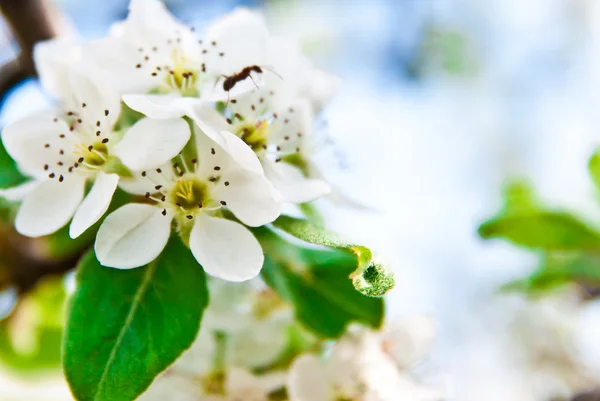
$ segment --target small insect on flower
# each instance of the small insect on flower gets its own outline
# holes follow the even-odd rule
[[[267,68],[255,65],[245,67],[239,72],[228,76],[222,74],[217,81],[215,85],[219,83],[220,78],[224,78],[222,86],[223,90],[228,93],[228,100],[227,98],[226,107],[229,103],[229,95],[231,90],[239,83],[249,78],[250,78],[258,90],[260,89],[258,85],[252,76],[253,72],[257,74],[262,75]],[[284,79],[272,69],[267,69],[271,72],[277,76],[281,79]]]

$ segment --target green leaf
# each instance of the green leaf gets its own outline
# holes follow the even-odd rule
[[[317,226],[322,227],[324,226],[324,219],[321,213],[314,203],[302,203],[298,205],[300,210],[304,215],[309,222]]]
[[[395,279],[389,268],[381,263],[374,260],[372,251],[365,246],[354,244],[344,239],[337,234],[318,226],[312,224],[306,220],[299,219],[283,215],[273,222],[274,226],[297,238],[309,243],[338,249],[356,256],[357,264],[354,271],[349,274],[356,289],[365,295],[377,297],[382,296],[394,287],[395,283]]]
[[[600,234],[570,214],[557,212],[542,211],[526,214],[507,215],[494,218],[482,224],[479,228],[478,232],[483,239],[498,238],[503,238],[524,247],[551,250],[579,250],[600,248]]]
[[[24,375],[33,375],[37,377],[44,371],[52,372],[60,367],[60,349],[62,337],[62,326],[64,319],[64,302],[67,296],[62,278],[50,277],[38,283],[36,287],[20,300],[13,314],[8,318],[0,322],[0,362],[14,372]]]
[[[26,177],[17,169],[16,164],[12,158],[8,154],[2,142],[0,140],[0,189],[4,189],[18,185],[26,181]]]
[[[600,260],[596,255],[577,254],[573,255],[572,253],[568,255],[562,254],[556,255],[552,254],[544,256],[541,266],[528,277],[510,282],[502,286],[501,290],[506,291],[514,291],[523,292],[531,296],[543,294],[562,286],[575,283],[586,285],[592,287],[597,287],[600,283]]]
[[[209,302],[205,273],[177,236],[173,236],[160,256],[149,265],[129,270],[119,270],[101,266],[92,252],[85,256],[80,266],[77,277],[78,286],[70,305],[64,342],[63,367],[72,391],[78,401],[131,401],[140,395],[151,383],[154,378],[178,358],[182,352],[190,346],[197,334],[203,312]]]
[[[281,296],[294,306],[296,318],[308,328],[326,338],[339,338],[349,323],[355,321],[374,328],[380,328],[384,315],[384,303],[382,298],[367,297],[356,291],[348,277],[356,268],[356,259],[351,255],[341,250],[320,250],[301,247],[290,244],[266,228],[255,230],[265,252],[265,264],[261,273],[266,282]]]
[[[529,182],[523,179],[516,179],[510,181],[503,189],[504,208],[501,215],[516,214],[524,214],[540,210],[540,206],[535,193]]]
[[[597,150],[591,157],[588,163],[588,170],[597,190],[600,190],[600,150]]]

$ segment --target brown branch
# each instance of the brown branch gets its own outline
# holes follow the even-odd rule
[[[12,33],[19,44],[20,52],[16,58],[0,67],[0,106],[3,102],[9,91],[25,79],[36,75],[33,59],[33,48],[36,42],[56,37],[59,33],[61,20],[55,8],[46,0],[0,0],[0,11],[8,23]]]
[[[592,391],[578,394],[571,398],[571,401],[600,401],[600,390],[597,389]]]
[[[8,23],[12,34],[18,43],[20,49],[19,54],[16,58],[0,67],[0,108],[11,89],[27,78],[37,76],[33,60],[33,46],[38,42],[56,37],[62,31],[68,28],[54,6],[47,0],[0,0],[0,11]],[[54,274],[62,274],[75,266],[80,255],[78,254],[67,257],[63,260],[45,259],[32,252],[32,246],[36,240],[20,236],[15,232],[13,227],[0,227],[0,257],[4,271],[0,271],[0,292],[3,288],[14,287],[21,293],[25,292],[33,288],[42,277]]]

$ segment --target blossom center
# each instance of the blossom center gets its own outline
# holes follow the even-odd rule
[[[270,135],[269,123],[265,120],[259,121],[254,124],[249,123],[245,123],[238,128],[237,135],[256,153],[260,153],[267,149]]]
[[[77,145],[75,153],[80,156],[79,163],[90,169],[98,169],[102,167],[106,162],[108,158],[109,154],[108,148],[104,142],[98,141],[86,147],[84,144]]]
[[[206,184],[192,175],[191,177],[183,177],[177,180],[167,195],[169,202],[177,206],[184,214],[191,214],[196,212],[203,207],[207,205],[210,200],[208,189]]]
[[[225,376],[224,372],[218,371],[219,372],[214,372],[205,376],[201,377],[200,381],[202,386],[205,393],[209,395],[225,395]]]
[[[172,90],[178,92],[183,96],[197,96],[198,94],[197,87],[199,71],[189,68],[189,62],[186,56],[178,49],[174,49],[171,54],[172,65],[170,67],[166,67],[167,73],[164,78],[166,86]]]

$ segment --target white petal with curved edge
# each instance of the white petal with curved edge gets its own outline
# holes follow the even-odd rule
[[[33,57],[41,85],[50,94],[59,99],[64,99],[66,96],[70,96],[70,87],[68,79],[68,68],[70,64],[76,61],[80,58],[80,49],[75,40],[70,38],[57,38],[36,43],[33,49]]]
[[[328,383],[328,378],[324,371],[322,362],[312,355],[305,354],[297,358],[293,363],[290,368],[288,376],[287,388],[290,399],[296,401],[331,401],[334,394],[332,394],[332,384]]]
[[[102,265],[120,269],[128,269],[146,265],[155,259],[162,251],[166,245],[170,235],[171,227],[171,217],[162,215],[161,209],[147,204],[128,204],[118,209],[107,217],[102,224],[97,235],[95,245],[96,256]]]
[[[101,39],[91,41],[82,46],[82,57],[87,68],[92,70],[97,74],[110,81],[111,86],[120,93],[143,93],[151,89],[155,86],[155,81],[151,75],[147,73],[143,73],[138,69],[133,67],[139,62],[139,54],[135,46],[122,40],[122,39],[109,36]]]
[[[190,248],[194,256],[208,274],[225,280],[238,282],[248,280],[257,276],[262,268],[264,257],[260,244],[249,230],[241,224],[222,218],[211,217],[202,213],[197,215],[190,237]]]
[[[206,42],[216,42],[218,51],[224,53],[226,57],[215,57],[206,65],[216,66],[217,70],[226,75],[230,75],[240,71],[247,66],[266,64],[268,31],[263,15],[244,8],[239,8],[211,23],[206,30]]]
[[[167,162],[181,152],[181,151],[190,138],[190,130],[189,126],[185,120],[181,118],[175,118],[160,120],[156,119],[144,118],[133,125],[126,133],[122,141],[117,144],[114,150],[115,155],[120,158],[123,164],[133,171],[140,171],[159,167]]]
[[[45,147],[45,143],[51,146],[59,141],[59,135],[68,131],[69,128],[65,122],[61,120],[54,122],[52,113],[45,111],[19,120],[7,126],[2,133],[2,140],[5,147],[10,156],[21,166],[29,172],[42,174],[45,163],[52,165],[59,159],[58,152],[54,152]],[[47,172],[42,175],[46,176]]]
[[[305,177],[299,169],[284,162],[276,163],[270,160],[264,160],[263,163],[266,177],[281,194],[285,201],[295,203],[303,203],[312,201],[331,192],[331,188],[325,181],[318,179],[313,179]]]
[[[59,182],[56,180],[51,180],[40,182],[24,199],[20,207],[15,220],[15,228],[20,234],[31,237],[37,237],[47,235],[56,231],[68,223],[83,199],[84,192],[85,178],[77,176],[73,176],[63,182]]]
[[[84,232],[101,218],[109,207],[111,201],[119,180],[119,176],[115,174],[107,174],[98,172],[93,186],[75,213],[69,229],[69,234],[71,238],[76,238]]]
[[[248,172],[239,170],[225,176],[230,185],[220,185],[215,193],[215,197],[219,200],[225,201],[232,213],[246,225],[255,227],[270,223],[276,219],[281,213],[283,205],[281,196],[264,176]]]
[[[190,103],[201,102],[197,99],[183,98],[176,94],[158,95],[160,94],[128,94],[121,97],[123,102],[132,109],[144,114],[149,118],[158,119],[169,119],[181,117],[185,114],[187,105]]]
[[[88,124],[100,121],[101,124],[100,129],[107,130],[112,128],[117,121],[119,117],[121,106],[119,93],[115,91],[109,81],[107,82],[105,77],[87,68],[86,64],[77,64],[70,67],[68,76],[75,103],[72,105],[80,114],[84,122],[87,121]],[[83,103],[87,106],[82,107]]]
[[[224,121],[221,116],[215,114],[216,112],[207,106],[204,105],[199,107],[192,107],[188,108],[187,114],[195,123],[206,136],[216,143],[232,157],[241,168],[259,174],[263,174],[263,169],[258,158],[253,150],[241,139],[230,132],[225,130],[228,127],[223,125]],[[198,141],[198,147],[203,146],[201,137]]]
[[[121,178],[119,181],[119,187],[125,191],[131,194],[138,195],[144,195],[148,192],[152,192],[156,184],[151,180],[146,177],[142,177],[141,174],[136,174],[135,178]]]
[[[24,199],[27,194],[34,190],[39,183],[39,181],[35,180],[31,180],[13,187],[5,189],[0,189],[0,197],[4,198],[10,201],[20,201]]]

